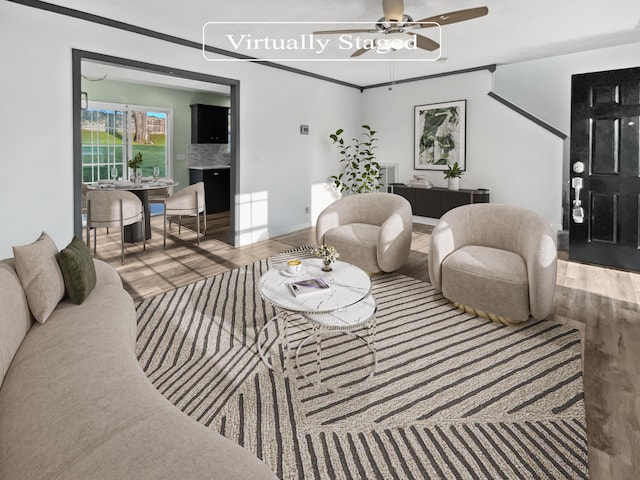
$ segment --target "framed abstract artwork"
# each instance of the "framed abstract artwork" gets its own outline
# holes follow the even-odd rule
[[[466,100],[461,100],[441,103],[414,106],[415,123],[414,168],[418,170],[446,170],[447,165],[453,165],[456,161],[462,170],[466,170]]]

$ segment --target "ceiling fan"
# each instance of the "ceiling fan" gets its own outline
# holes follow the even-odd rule
[[[404,7],[403,0],[382,0],[384,16],[377,21],[374,29],[354,29],[321,31],[313,32],[315,34],[341,34],[364,33],[381,33],[386,36],[369,42],[352,53],[350,57],[357,57],[378,46],[383,38],[392,49],[399,49],[409,45],[429,51],[440,49],[439,43],[427,37],[414,32],[414,30],[433,27],[437,24],[441,26],[477,18],[489,14],[486,6],[454,11],[421,19],[416,21],[409,15],[404,13]]]

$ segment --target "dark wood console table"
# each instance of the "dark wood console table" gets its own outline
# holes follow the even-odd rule
[[[489,190],[479,190],[461,189],[456,191],[438,187],[428,188],[412,187],[401,184],[391,184],[389,188],[391,192],[399,195],[407,199],[412,207],[412,211],[414,215],[434,218],[439,218],[448,211],[456,207],[463,205],[477,203],[489,203]]]

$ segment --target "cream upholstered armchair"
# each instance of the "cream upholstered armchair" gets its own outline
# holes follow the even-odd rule
[[[544,319],[551,311],[556,282],[557,268],[557,252],[555,236],[549,224],[537,214],[524,208],[498,204],[473,204],[455,208],[444,215],[432,233],[428,262],[430,279],[435,288],[442,291],[443,296],[453,302],[457,307],[504,324],[516,324],[527,320],[530,315],[537,319]]]
[[[358,266],[367,272],[372,273],[380,271],[391,272],[402,266],[408,258],[411,244],[412,226],[412,213],[409,201],[396,194],[372,192],[346,196],[330,205],[319,215],[316,226],[316,237],[318,244],[333,245],[340,254],[340,259]]]
[[[164,199],[164,233],[163,246],[166,247],[167,221],[167,217],[172,217],[177,215],[179,218],[179,235],[181,232],[181,216],[196,216],[197,232],[197,244],[200,245],[200,213],[203,213],[204,219],[204,234],[206,237],[206,214],[205,191],[204,182],[198,182],[187,187]]]
[[[87,211],[86,233],[87,241],[87,245],[90,249],[90,230],[94,229],[94,254],[96,251],[96,229],[104,227],[119,227],[121,238],[121,262],[124,263],[124,227],[136,223],[141,222],[142,227],[143,249],[146,250],[146,239],[144,209],[142,202],[135,194],[127,191],[88,191],[86,195]]]

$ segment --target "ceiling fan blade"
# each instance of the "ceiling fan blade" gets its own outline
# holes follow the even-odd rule
[[[439,43],[427,37],[414,33],[412,34],[415,38],[416,46],[421,49],[429,51],[433,51],[439,49],[440,47]]]
[[[311,32],[315,35],[316,34],[320,35],[321,34],[337,34],[360,33],[379,33],[379,30],[375,29],[346,29],[344,30],[335,30],[319,31]]]
[[[383,10],[385,18],[387,22],[402,22],[404,13],[404,9],[403,0],[383,0]]]
[[[423,22],[434,22],[442,26],[463,21],[474,19],[488,14],[488,9],[485,5],[484,7],[479,7],[468,9],[455,11],[426,18],[417,21],[414,23],[421,23],[420,28],[427,28],[436,26],[431,23],[427,23],[423,24]]]
[[[351,56],[352,57],[357,57],[365,53],[373,48],[377,45],[377,42],[375,40],[370,46],[366,46],[355,51]]]

